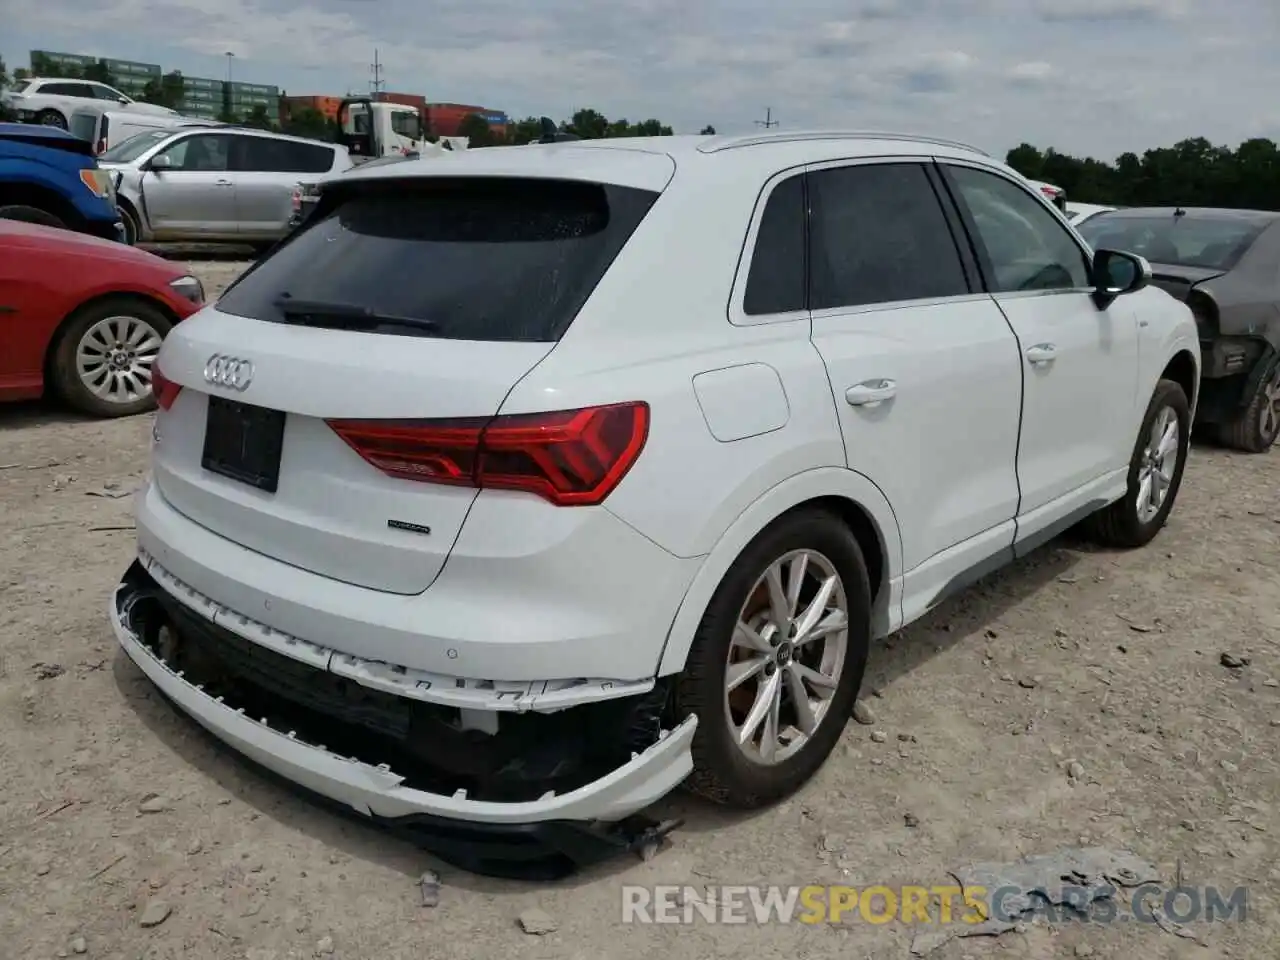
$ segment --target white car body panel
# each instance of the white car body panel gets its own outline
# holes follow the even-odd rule
[[[5,95],[5,101],[11,109],[34,116],[43,111],[53,110],[62,117],[65,125],[74,111],[88,106],[107,104],[111,110],[163,116],[179,117],[178,112],[170,108],[135,100],[107,85],[92,81],[64,78],[29,78],[29,82],[20,94],[9,93]],[[105,99],[100,97],[76,96],[44,92],[49,84],[68,84],[91,87],[116,94],[116,98]]]
[[[1180,352],[1199,364],[1195,325],[1187,308],[1153,287],[1117,299],[1100,311],[1087,291],[955,297],[758,318],[742,312],[742,291],[766,185],[782,173],[833,161],[951,159],[1010,175],[1008,167],[943,142],[787,135],[752,143],[686,138],[557,144],[535,151],[485,150],[343,173],[343,183],[443,176],[575,178],[662,193],[557,342],[489,342],[366,334],[265,322],[210,306],[174,329],[160,352],[165,377],[183,388],[170,409],[158,412],[151,477],[135,502],[140,561],[163,591],[200,617],[258,646],[373,690],[480,714],[552,713],[647,691],[682,670],[709,600],[745,546],[785,511],[825,497],[864,519],[878,553],[872,631],[880,637],[919,617],[958,586],[1046,536],[1082,509],[1121,497],[1137,427],[1163,369]],[[602,505],[558,508],[530,493],[396,480],[372,468],[325,424],[325,418],[446,418],[535,413],[630,401],[647,402],[650,420],[643,453]],[[212,732],[271,769],[362,812],[391,817],[422,813],[480,822],[618,821],[664,795],[691,771],[692,714],[612,773],[575,791],[530,802],[497,803],[408,789],[396,771],[342,758],[245,716],[189,685],[143,644],[113,603],[112,621],[122,646],[156,684]],[[250,360],[255,374],[235,399],[289,413],[279,490],[271,495],[210,473],[200,466],[209,359],[218,354]],[[846,391],[879,379],[894,381],[892,402],[853,406]],[[1050,340],[1059,352],[1046,369],[1032,368],[1025,351]],[[387,528],[392,518],[431,527],[426,537]]]

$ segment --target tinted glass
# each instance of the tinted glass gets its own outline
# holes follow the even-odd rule
[[[421,139],[421,122],[418,114],[401,111],[391,113],[391,125],[393,132],[400,136],[406,137],[410,139]]]
[[[102,162],[126,163],[136,159],[148,150],[172,136],[172,132],[168,130],[154,130],[137,134],[124,140],[107,150],[99,157]]]
[[[285,321],[276,303],[282,298],[354,306],[380,314],[426,320],[436,326],[426,334],[444,338],[489,341],[557,341],[657,198],[654,192],[591,183],[518,179],[433,177],[355,185],[318,211],[319,216],[228,289],[217,306],[225,312],[277,322]]]
[[[1216,219],[1161,217],[1133,217],[1098,214],[1079,224],[1078,231],[1094,249],[1114,249],[1138,254],[1151,262],[1169,265],[1228,270],[1234,266],[1267,226],[1266,222],[1238,219]]]
[[[955,166],[949,168],[961,202],[966,206],[978,234],[975,239],[985,250],[991,273],[988,282],[991,292],[1000,292],[1084,288],[1089,286],[1090,271],[1085,254],[1062,223],[1026,189],[1000,176],[971,168]]]
[[[267,137],[235,137],[236,170],[248,172],[283,172],[316,173],[326,172],[331,168],[334,154],[332,148]]]
[[[809,175],[811,309],[820,309],[962,295],[970,292],[960,257],[938,198],[923,168],[917,164],[871,164],[824,170]]]
[[[68,127],[68,132],[81,139],[92,142],[96,137],[98,126],[99,115],[95,113],[77,113],[72,114]]]
[[[805,309],[806,286],[805,253],[805,235],[806,227],[804,181],[802,175],[789,178],[776,186],[769,196],[756,238],[744,300],[744,312],[749,315],[765,315]]]
[[[37,92],[50,95],[78,97],[83,96],[91,96],[83,84],[57,82],[42,84]]]
[[[118,102],[124,95],[104,85],[95,84],[90,86],[92,92],[96,99]]]
[[[183,138],[159,153],[172,161],[172,170],[187,172],[224,172],[228,170],[229,137],[214,135],[196,135]]]

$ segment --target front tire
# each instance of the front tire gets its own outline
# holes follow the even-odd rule
[[[140,299],[129,297],[100,301],[76,312],[64,328],[55,348],[52,366],[54,388],[69,405],[81,412],[98,417],[121,417],[147,412],[155,406],[151,383],[151,370],[163,339],[172,327],[169,318],[156,307]]]
[[[139,225],[136,215],[126,206],[120,204],[119,209],[124,227],[125,237],[124,241],[126,245],[133,246],[137,244],[139,237]]]
[[[1265,453],[1273,446],[1280,435],[1280,357],[1273,357],[1269,361],[1249,405],[1236,420],[1219,428],[1219,440],[1225,445],[1246,453]]]
[[[866,565],[857,540],[839,517],[822,510],[805,510],[785,515],[751,541],[725,576],[704,614],[674,694],[680,717],[693,711],[699,718],[692,748],[694,769],[685,786],[712,801],[740,808],[756,808],[789,796],[813,776],[834,748],[846,724],[863,677],[869,648],[871,595]]]
[[[1144,546],[1151,541],[1165,524],[1179,490],[1189,450],[1190,426],[1189,402],[1181,386],[1170,380],[1161,380],[1157,385],[1143,420],[1130,462],[1127,491],[1124,497],[1091,516],[1086,524],[1087,531],[1095,540],[1106,546],[1132,548]]]
[[[23,204],[12,204],[10,205],[0,206],[0,219],[5,219],[41,225],[56,228],[65,228],[66,224],[62,219],[46,210]]]

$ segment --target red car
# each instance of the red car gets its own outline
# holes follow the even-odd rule
[[[130,246],[64,230],[0,218],[0,401],[36,398],[50,390],[80,412],[109,417],[130,415],[152,410],[151,367],[168,329],[203,306],[204,292],[200,281],[179,265]]]

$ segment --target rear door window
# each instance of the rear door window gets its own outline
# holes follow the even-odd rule
[[[923,167],[917,163],[879,163],[824,169],[808,174],[811,237],[810,308],[816,310],[965,295],[971,292],[960,254],[938,197]]]
[[[234,170],[246,172],[323,173],[331,169],[335,152],[327,146],[259,136],[238,136]]]
[[[301,303],[329,305],[329,325],[357,328],[332,316],[364,310],[371,318],[358,329],[465,340],[553,342],[560,338],[659,195],[651,191],[587,182],[511,178],[421,177],[343,185],[323,201],[317,217],[228,289],[217,305],[222,311],[272,322],[290,322],[286,312]],[[419,323],[380,323],[377,318],[408,318]]]

